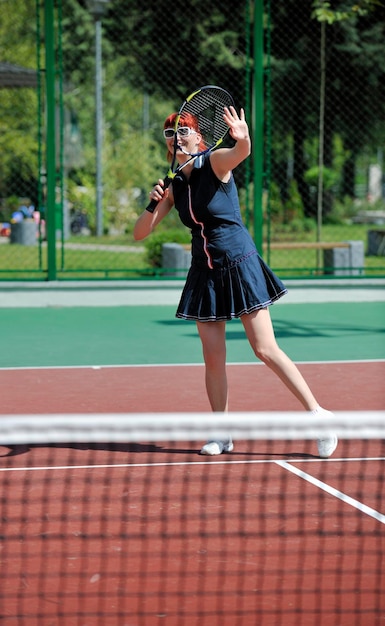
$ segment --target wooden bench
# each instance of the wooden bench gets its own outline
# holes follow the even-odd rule
[[[344,276],[360,275],[364,266],[364,245],[363,241],[342,241],[338,242],[278,242],[264,243],[264,250],[269,249],[272,251],[277,250],[317,250],[323,252],[323,265],[325,274]]]
[[[328,250],[336,248],[350,248],[350,242],[271,242],[269,247],[268,243],[264,243],[264,248],[270,247],[270,249],[275,250],[284,250],[303,249]]]
[[[264,242],[264,249],[267,249],[269,247],[273,250],[298,249],[317,249],[324,250],[338,248],[350,248],[350,242],[271,242],[268,247],[268,243]],[[191,251],[191,244],[181,244],[185,251]]]

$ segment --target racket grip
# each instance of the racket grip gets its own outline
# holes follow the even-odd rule
[[[152,199],[148,205],[145,210],[151,213],[153,213],[159,201]]]
[[[153,213],[160,200],[159,201],[152,199],[148,205],[145,210],[151,213]],[[170,176],[166,176],[164,180],[164,184],[163,189],[165,190],[169,186],[171,182],[171,178]]]

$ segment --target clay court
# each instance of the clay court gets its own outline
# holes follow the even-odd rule
[[[158,625],[179,626],[183,624],[290,626],[346,625],[377,626],[385,620],[383,563],[385,522],[383,470],[385,457],[384,440],[342,442],[329,461],[318,459],[314,441],[236,441],[233,453],[212,458],[200,457],[200,441],[158,442],[154,440],[86,443],[29,443],[26,436],[24,443],[1,446],[0,478],[3,492],[3,572],[7,572],[0,591],[2,623],[32,626]],[[0,309],[3,330],[0,369],[2,415],[32,414],[49,420],[49,414],[112,414],[208,412],[200,347],[194,324],[174,319],[174,305],[88,306],[84,295],[80,306],[20,306]],[[384,304],[380,298],[366,302],[296,302],[271,308],[279,344],[297,363],[321,404],[334,411],[385,411]],[[238,321],[228,324],[230,408],[233,412],[300,411],[298,403],[266,367],[254,361]]]

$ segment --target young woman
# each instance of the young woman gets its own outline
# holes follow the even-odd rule
[[[288,291],[259,255],[253,241],[241,219],[238,196],[232,172],[250,154],[251,146],[248,127],[243,109],[239,113],[231,106],[223,114],[235,144],[230,148],[221,148],[186,165],[173,180],[171,185],[165,189],[163,180],[159,180],[150,193],[150,199],[159,201],[153,213],[146,210],[138,219],[134,229],[134,238],[139,241],[148,236],[175,205],[181,220],[192,232],[192,263],[176,314],[178,318],[195,320],[202,345],[205,365],[205,379],[208,398],[213,411],[223,412],[228,410],[228,390],[226,368],[225,323],[233,318],[240,318],[251,346],[256,356],[270,368],[296,397],[307,411],[320,414],[330,421],[332,413],[321,408],[295,364],[277,345],[268,307]],[[181,116],[177,132],[177,145],[192,153],[199,151],[202,139],[196,119],[190,113]],[[207,441],[200,454],[215,455],[233,450],[233,442],[230,438],[223,441]],[[164,122],[164,134],[168,151],[167,158],[171,160],[174,144],[174,125],[176,114],[172,114]],[[337,438],[333,435],[317,441],[319,457],[328,458],[337,447]],[[180,148],[176,155],[180,165],[189,158]]]

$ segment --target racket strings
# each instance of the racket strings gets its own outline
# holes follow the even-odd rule
[[[228,133],[228,127],[223,118],[224,108],[233,105],[233,100],[230,94],[223,89],[208,87],[197,92],[184,104],[182,114],[186,112],[190,113],[196,117],[203,140],[208,149],[217,144]]]

